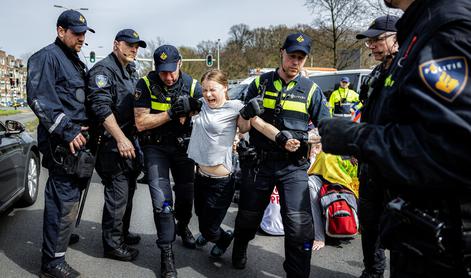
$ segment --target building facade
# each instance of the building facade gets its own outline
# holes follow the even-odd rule
[[[10,106],[16,103],[23,103],[26,98],[26,78],[27,72],[26,67],[21,59],[16,58],[12,55],[8,55],[4,50],[0,50],[0,106]]]

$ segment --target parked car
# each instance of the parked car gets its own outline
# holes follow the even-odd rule
[[[248,87],[256,77],[256,75],[252,76],[251,76],[243,80],[242,82],[235,86],[230,89],[229,89],[228,93],[229,99],[234,100],[232,99],[236,99],[244,101],[248,88]]]
[[[365,79],[370,74],[371,70],[369,69],[356,69],[352,70],[330,71],[318,71],[310,74],[309,78],[317,84],[322,90],[327,99],[331,94],[334,90],[338,88],[341,78],[345,76],[350,78],[350,88],[359,93],[360,87],[362,83]],[[235,99],[244,100],[249,84],[254,80],[256,76],[252,76],[245,79],[240,83],[229,90],[228,93],[230,99]]]
[[[354,69],[352,70],[345,70],[326,72],[321,72],[310,74],[309,78],[317,84],[322,90],[327,99],[329,98],[333,91],[339,87],[341,77],[348,77],[350,80],[350,84],[349,88],[359,93],[361,84],[365,79],[371,73],[372,69]]]
[[[33,205],[37,198],[40,169],[40,158],[37,143],[28,132],[25,131],[25,127],[19,122],[11,120],[6,120],[4,124],[1,120],[0,123],[0,213],[15,204],[23,206]]]

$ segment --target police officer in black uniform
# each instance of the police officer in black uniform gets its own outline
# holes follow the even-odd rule
[[[195,249],[195,240],[188,226],[192,213],[194,193],[194,162],[188,158],[186,151],[191,130],[190,125],[190,113],[197,113],[201,108],[201,104],[197,99],[202,96],[202,90],[198,81],[181,71],[181,57],[177,49],[170,45],[161,45],[154,53],[154,58],[156,70],[151,72],[146,76],[138,81],[135,92],[135,116],[136,126],[139,132],[139,142],[142,148],[148,174],[150,191],[154,212],[154,219],[158,235],[157,244],[161,251],[161,271],[163,277],[176,277],[177,273],[174,263],[172,244],[175,239],[175,232],[181,236],[184,246]],[[173,200],[169,174],[170,170],[175,184],[175,210],[173,211]],[[178,222],[175,229],[174,213]]]
[[[471,85],[469,78],[471,55],[471,3],[467,0],[387,0],[385,4],[404,10],[403,17],[397,22],[399,50],[388,72],[380,93],[370,95],[371,109],[368,113],[368,123],[357,124],[336,119],[321,121],[319,129],[324,151],[339,154],[353,154],[368,165],[368,174],[371,179],[385,187],[390,200],[383,214],[380,229],[382,243],[391,250],[391,277],[470,277],[471,174],[469,167],[471,159]]]
[[[67,10],[60,15],[57,21],[57,37],[54,43],[50,44],[33,55],[28,61],[27,96],[28,104],[39,119],[38,134],[39,147],[43,157],[43,166],[49,170],[49,176],[45,190],[45,203],[44,214],[41,277],[77,277],[81,275],[65,262],[65,254],[73,227],[73,222],[77,214],[81,190],[86,184],[88,178],[93,172],[93,162],[88,167],[87,173],[77,173],[76,163],[78,158],[83,158],[86,154],[84,148],[87,142],[85,131],[88,129],[85,105],[85,82],[86,66],[79,58],[77,54],[84,43],[85,35],[87,31],[95,32],[87,24],[85,17],[75,10]]]
[[[235,236],[232,259],[233,266],[240,269],[245,268],[247,260],[247,250],[248,242],[253,239],[262,219],[264,211],[269,202],[269,198],[276,183],[280,194],[281,212],[285,229],[285,247],[286,259],[284,263],[284,268],[288,277],[309,277],[310,269],[310,261],[314,236],[312,216],[311,212],[307,170],[309,165],[307,157],[307,138],[308,124],[311,119],[316,126],[320,119],[330,117],[325,98],[320,88],[314,83],[300,74],[311,48],[311,39],[301,32],[288,35],[280,51],[281,63],[280,67],[275,71],[263,74],[252,83],[247,92],[246,105],[239,113],[246,119],[258,116],[281,131],[276,136],[276,143],[252,127],[250,131],[250,141],[256,149],[259,161],[255,176],[255,182],[241,185],[239,209],[235,225]],[[290,153],[285,149],[286,142],[290,139],[296,139],[302,143],[296,152]]]
[[[135,86],[138,80],[138,76],[133,65],[139,47],[146,48],[146,43],[140,39],[138,33],[131,29],[125,29],[118,32],[113,43],[113,52],[93,66],[89,73],[87,97],[96,122],[100,124],[96,135],[101,136],[98,148],[96,168],[105,187],[104,192],[104,204],[102,222],[102,230],[104,253],[105,257],[126,261],[134,260],[138,254],[138,250],[127,246],[129,244],[136,244],[141,240],[139,236],[129,232],[133,196],[136,186],[136,180],[138,173],[138,152],[133,144],[136,140],[135,135],[134,114],[133,107]]]
[[[386,259],[384,251],[380,244],[379,229],[380,217],[383,211],[384,205],[384,188],[379,184],[374,182],[368,175],[368,167],[366,163],[359,163],[359,178],[360,182],[359,197],[359,219],[361,227],[361,238],[363,254],[363,260],[365,268],[362,273],[361,278],[371,278],[382,277],[386,266]],[[398,49],[396,34],[397,30],[395,26],[399,17],[389,15],[376,18],[367,30],[357,35],[356,39],[366,39],[365,44],[371,50],[371,54],[376,61],[380,62],[365,80],[361,87],[360,94],[360,99],[363,104],[361,121],[367,123],[371,104],[368,99],[371,94],[380,92],[385,80],[387,72]],[[371,96],[373,101],[376,96]]]

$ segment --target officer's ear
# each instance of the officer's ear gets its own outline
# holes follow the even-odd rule
[[[283,50],[285,49],[280,48],[280,58],[283,58]]]
[[[60,26],[58,26],[56,30],[57,30],[57,36],[61,39],[63,39],[65,35],[66,31],[66,29]]]
[[[113,45],[113,51],[119,50],[118,49],[118,41],[114,40]]]

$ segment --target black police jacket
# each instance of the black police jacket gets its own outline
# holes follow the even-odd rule
[[[139,79],[135,91],[135,99],[134,103],[135,107],[148,108],[150,109],[150,113],[154,114],[165,112],[153,108],[152,103],[157,101],[163,103],[168,102],[173,103],[176,98],[183,95],[190,96],[193,81],[192,77],[185,73],[180,71],[179,78],[175,84],[168,88],[161,80],[157,72],[151,71],[147,76],[150,84],[149,88],[143,78]],[[191,132],[190,120],[188,120],[182,125],[179,119],[175,119],[151,130],[143,131],[142,134],[156,134],[164,137],[168,136],[171,137],[188,136]],[[197,99],[202,97],[202,89],[200,83],[196,82],[192,96]],[[152,99],[151,94],[156,98]]]
[[[117,122],[124,134],[130,139],[135,131],[134,116],[134,94],[135,86],[138,80],[138,75],[131,63],[125,69],[121,64],[115,54],[111,53],[105,58],[97,63],[89,70],[88,81],[87,100],[92,114],[101,125],[109,115],[114,114]],[[111,139],[111,136],[105,132],[104,140]],[[116,147],[116,140],[112,140],[114,147]],[[104,131],[103,126],[98,129]]]
[[[392,191],[421,197],[425,193],[440,196],[455,189],[471,188],[471,113],[471,84],[469,79],[471,56],[471,3],[467,0],[435,1],[431,0],[414,1],[397,24],[400,49],[393,62],[385,79],[383,89],[376,95],[371,97],[367,113],[368,123],[357,138],[355,143],[359,148],[361,159],[369,165],[368,171],[376,181],[387,185]]]
[[[43,161],[49,158],[52,150],[53,152],[58,144],[67,145],[80,133],[81,127],[87,120],[85,105],[85,79],[86,67],[80,60],[76,52],[66,46],[57,38],[56,41],[37,52],[29,58],[27,67],[28,71],[26,88],[27,90],[27,100],[29,105],[39,119],[40,123],[38,127],[38,140],[40,151],[46,156]]]

